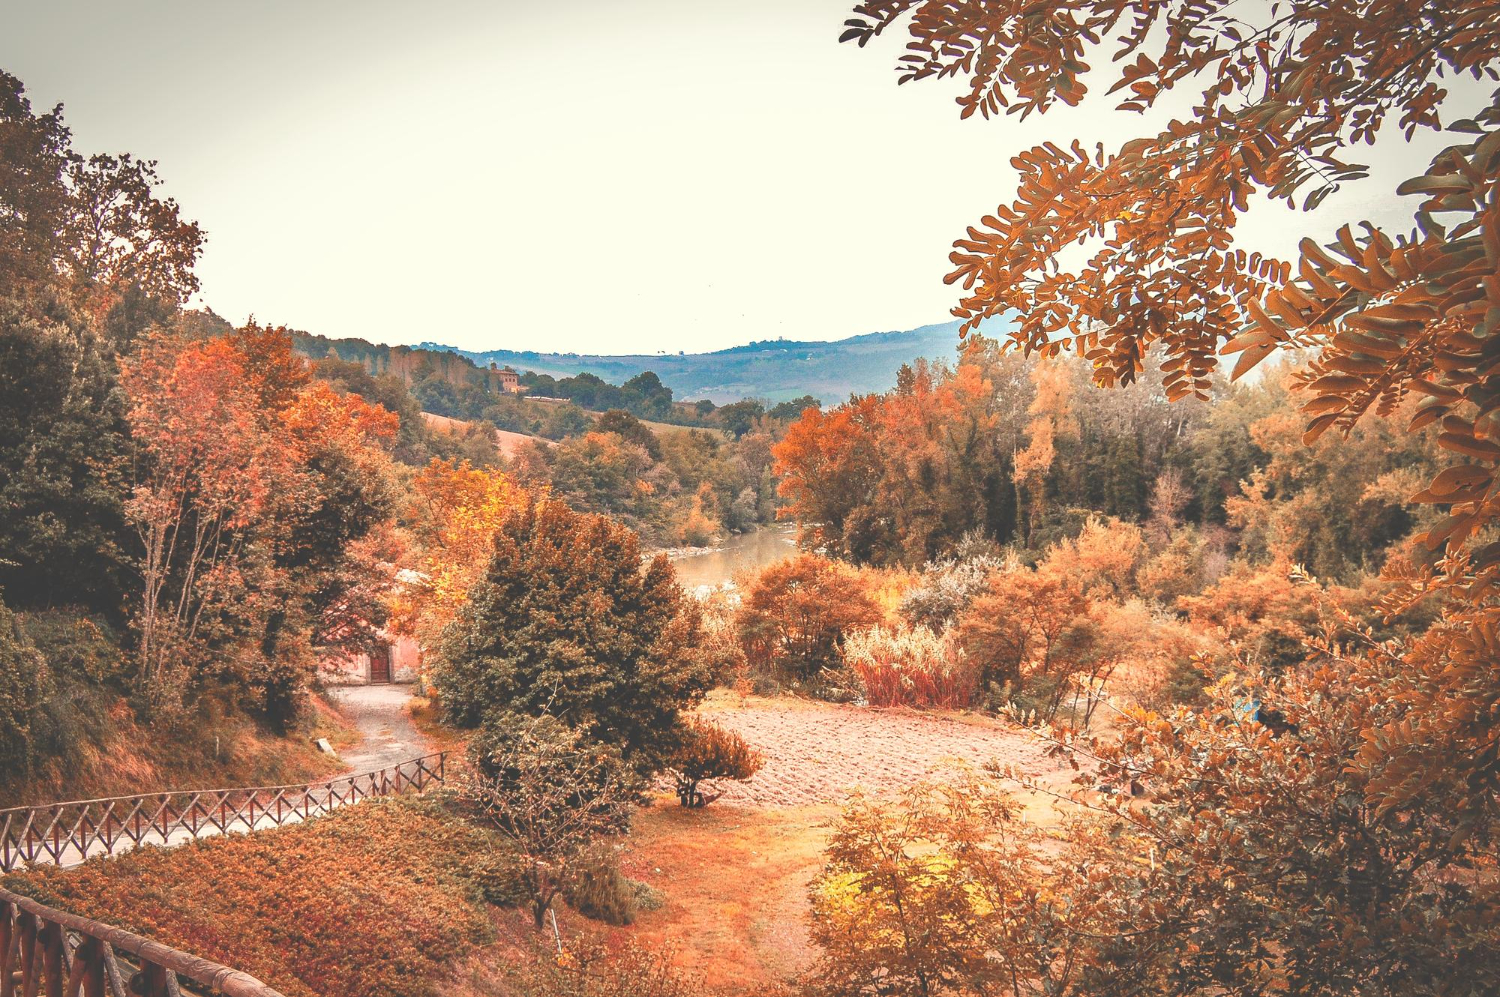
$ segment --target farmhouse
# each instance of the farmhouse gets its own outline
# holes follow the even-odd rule
[[[517,371],[509,366],[499,367],[492,361],[489,369],[498,376],[502,390],[507,393],[518,394],[522,392]]]

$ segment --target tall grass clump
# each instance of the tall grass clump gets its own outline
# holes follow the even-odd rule
[[[877,626],[851,633],[846,639],[843,651],[845,663],[860,679],[870,706],[900,706],[962,708],[972,704],[978,690],[978,672],[954,637],[947,633],[940,635],[923,626],[887,628]]]

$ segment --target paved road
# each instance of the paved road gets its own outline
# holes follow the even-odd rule
[[[412,686],[405,684],[333,687],[328,694],[363,736],[359,743],[341,753],[340,757],[350,772],[356,774],[376,770],[431,752],[432,747],[413,724],[405,707],[412,694]]]

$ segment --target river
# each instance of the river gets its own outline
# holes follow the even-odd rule
[[[680,584],[689,592],[718,587],[735,580],[736,576],[765,567],[795,554],[796,527],[791,524],[774,524],[729,537],[721,546],[704,550],[685,550],[670,554]]]

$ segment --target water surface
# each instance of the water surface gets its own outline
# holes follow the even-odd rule
[[[796,551],[795,543],[796,529],[794,525],[782,523],[760,527],[746,533],[728,537],[719,547],[703,551],[682,551],[670,554],[680,585],[692,592],[702,587],[717,587],[734,580],[738,575],[758,570],[792,556]]]

